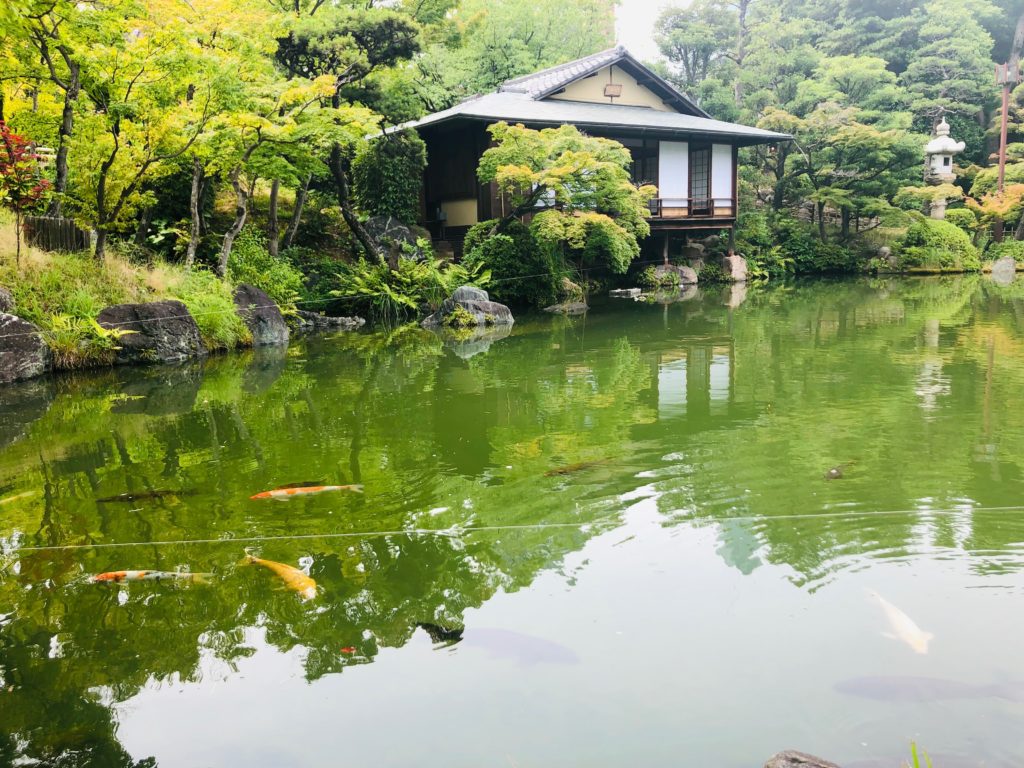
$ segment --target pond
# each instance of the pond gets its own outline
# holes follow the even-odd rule
[[[848,766],[898,766],[915,740],[932,754],[937,768],[1024,764],[1024,670],[1019,649],[1024,630],[1024,286],[1001,288],[978,278],[808,283],[755,289],[703,289],[670,303],[605,302],[583,318],[526,318],[505,338],[458,341],[415,328],[320,337],[178,368],[120,369],[3,389],[0,403],[0,763],[25,765],[302,766],[757,766],[781,748],[808,750]],[[202,572],[202,579],[94,584],[89,576],[125,569]],[[243,563],[246,553],[309,572],[317,593],[306,601],[273,568]],[[278,500],[250,497],[291,484],[363,486]]]

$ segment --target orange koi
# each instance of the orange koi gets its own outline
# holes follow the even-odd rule
[[[270,570],[281,579],[288,588],[297,593],[304,600],[315,598],[317,591],[316,581],[300,570],[285,564],[260,558],[250,554],[246,553],[244,561],[245,564],[257,564]]]
[[[288,500],[293,498],[320,494],[329,492],[348,491],[359,493],[363,493],[363,485],[317,485],[315,486],[283,487],[256,494],[250,497],[253,500],[271,499],[280,500]]]

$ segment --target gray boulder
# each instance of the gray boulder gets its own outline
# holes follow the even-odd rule
[[[12,293],[7,289],[0,285],[0,312],[5,313],[13,314],[15,309],[15,302]]]
[[[169,300],[152,303],[115,305],[102,310],[96,320],[104,328],[135,332],[120,337],[117,342],[120,347],[116,354],[116,362],[120,364],[137,364],[178,362],[207,353],[195,321],[184,304],[179,301]]]
[[[574,302],[566,302],[543,308],[543,311],[554,314],[575,315],[580,315],[584,314],[588,311],[589,307],[585,302],[579,301]]]
[[[698,242],[692,242],[683,247],[681,254],[682,259],[693,260],[702,259],[705,257],[706,249],[704,245]]]
[[[483,290],[469,286],[462,286],[456,289],[451,298],[445,300],[438,311],[426,318],[421,325],[426,328],[437,327],[449,324],[449,317],[459,309],[470,315],[477,326],[513,325],[515,319],[508,307],[502,304],[490,301],[488,293]],[[468,317],[466,323],[471,324]]]
[[[249,284],[239,284],[234,291],[234,302],[238,313],[251,332],[253,346],[263,346],[285,344],[289,341],[289,329],[276,303],[263,291]]]
[[[386,216],[373,216],[364,225],[368,233],[372,236],[388,250],[389,260],[396,262],[398,258],[410,258],[418,260],[423,259],[425,255],[417,244],[418,239],[430,240],[430,232],[420,227],[409,226],[394,217]]]
[[[784,751],[775,755],[764,764],[764,768],[840,768],[835,764],[828,761],[805,753],[794,751]]]
[[[0,387],[0,448],[21,439],[28,431],[31,424],[43,416],[49,408],[55,396],[55,385],[52,376]]]
[[[356,316],[350,317],[334,317],[308,311],[298,310],[295,316],[288,318],[293,330],[300,333],[310,333],[316,331],[336,330],[347,331],[355,330],[365,325],[365,319]]]
[[[52,366],[52,357],[49,349],[36,326],[16,316],[0,312],[0,385],[34,378],[48,372]]]
[[[725,256],[722,260],[722,268],[726,278],[734,282],[745,282],[748,278],[748,270],[746,260],[742,257],[738,255]]]
[[[697,272],[689,266],[680,266],[679,265],[659,265],[655,270],[656,275],[661,278],[674,274],[680,285],[692,285],[697,284],[698,280]]]
[[[1009,285],[1015,279],[1016,269],[1016,264],[1014,258],[1007,256],[999,259],[992,264],[992,270],[991,275],[994,281],[999,285]]]

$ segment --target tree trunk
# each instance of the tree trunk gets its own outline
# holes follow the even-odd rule
[[[382,263],[387,263],[383,255],[381,247],[360,222],[352,206],[349,185],[347,177],[347,163],[343,155],[340,145],[334,144],[331,150],[329,161],[329,165],[335,184],[338,201],[343,217],[369,258]],[[395,265],[387,264],[390,268],[394,269]]]
[[[200,205],[204,176],[204,169],[201,160],[197,157],[193,157],[193,171],[190,198],[190,237],[186,252],[184,264],[186,270],[191,269],[194,264],[201,237],[201,220]]]
[[[841,237],[843,241],[849,240],[850,234],[851,212],[849,208],[843,207],[841,210]]]
[[[102,225],[97,225],[96,232],[96,240],[94,254],[95,259],[102,263],[105,258],[105,247],[107,236],[106,226]]]
[[[744,94],[742,82],[742,71],[746,53],[746,40],[748,33],[746,19],[748,10],[751,0],[738,0],[737,6],[738,12],[738,28],[735,58],[738,70],[734,87],[734,96],[736,107],[741,107]]]
[[[290,223],[285,236],[282,248],[286,250],[291,247],[300,225],[302,213],[310,184],[312,179],[312,174],[309,174],[301,188],[296,189],[295,202]]]
[[[240,166],[231,171],[230,180],[236,196],[236,205],[235,220],[224,236],[217,267],[217,273],[222,279],[226,278],[228,263],[234,241],[244,227],[248,212],[248,198],[246,190],[240,180],[241,170]]]
[[[80,69],[78,63],[71,60],[69,64],[69,75],[64,100],[61,122],[58,135],[58,148],[55,160],[55,178],[52,190],[52,197],[47,210],[47,216],[61,216],[62,199],[66,190],[68,178],[68,154],[74,126],[74,110],[80,91]]]
[[[153,212],[152,207],[147,207],[141,212],[136,231],[133,240],[134,244],[140,248],[144,246],[148,237],[150,229]]]
[[[1024,239],[1024,215],[1022,215],[1016,227],[1014,235],[1015,239],[1019,241]]]
[[[200,213],[199,220],[199,229],[201,237],[209,234],[208,222],[202,212],[205,200],[213,184],[212,180],[204,175],[199,194],[199,209]]]
[[[278,256],[279,244],[278,199],[280,184],[279,180],[274,179],[271,186],[269,202],[268,221],[268,250],[270,255],[275,258]]]
[[[827,240],[827,237],[824,214],[825,204],[822,202],[817,202],[817,211],[819,235],[821,242],[826,244]]]
[[[773,173],[776,177],[776,182],[773,189],[772,206],[773,210],[778,211],[782,209],[785,199],[785,188],[784,186],[786,155],[785,151],[780,146],[776,151],[776,166]]]
[[[15,214],[16,252],[16,266],[20,268],[20,257],[22,234],[22,216],[20,208],[15,208]]]

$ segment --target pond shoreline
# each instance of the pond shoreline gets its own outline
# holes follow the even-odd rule
[[[107,345],[106,354],[99,358],[73,364],[63,364],[59,354],[47,341],[39,327],[17,315],[17,309],[7,291],[2,291],[0,306],[0,386],[36,379],[64,371],[106,368],[127,365],[173,364],[207,357],[218,352],[229,352],[233,349],[211,349],[204,343],[194,316],[182,302],[173,300],[112,305],[102,310],[92,322]],[[292,335],[332,330],[346,331],[360,329],[366,321],[359,317],[330,317],[300,310],[289,314],[287,322],[279,306],[264,292],[254,286],[242,283],[234,289],[235,313],[245,325],[250,335],[248,343],[238,345],[234,349],[288,345]]]

